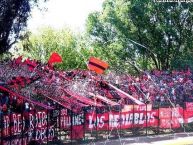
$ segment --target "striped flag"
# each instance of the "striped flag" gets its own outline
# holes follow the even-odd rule
[[[102,74],[109,66],[108,63],[105,62],[99,59],[94,57],[90,57],[88,64],[88,69],[92,71],[94,71],[98,74]]]

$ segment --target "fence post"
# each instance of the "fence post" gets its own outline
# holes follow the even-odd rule
[[[110,109],[109,109],[109,111],[108,111],[108,135],[107,136],[109,140],[109,133],[110,133],[110,118],[109,117],[110,116],[110,112],[109,111],[110,111],[110,109],[112,108],[111,106],[109,107]],[[110,108],[111,107],[111,108]]]
[[[30,123],[29,119],[30,121],[29,115],[30,111],[28,109],[27,116],[27,122],[25,122],[26,127],[25,125],[27,132],[26,131],[27,139],[26,143],[27,142],[28,144],[29,140],[29,129],[30,131],[31,133],[31,129],[28,128],[30,128]]]
[[[146,137],[147,135],[147,103],[145,103],[146,107]]]
[[[86,109],[83,109],[84,119],[83,130],[84,128],[84,140],[85,142],[85,138],[86,128]]]
[[[49,118],[48,107],[46,110],[47,116],[46,120],[47,119],[46,129],[47,127],[47,134],[46,132],[47,140],[47,145],[49,140],[48,137],[49,130],[48,127]]]
[[[96,119],[96,142],[98,139],[98,129],[97,124],[98,126],[97,113],[97,107],[95,106]]]
[[[23,114],[23,109],[21,112],[22,124],[21,123],[22,126],[22,130],[21,128],[22,134],[22,145],[23,145],[23,140],[24,136],[23,129],[23,121],[24,123]]]
[[[131,113],[133,113],[132,126],[132,133],[134,136],[133,132],[134,134],[134,108],[135,110],[134,106],[134,102],[133,105],[133,112]]]
[[[11,123],[12,125],[11,120],[12,122],[11,116],[11,112],[10,110],[9,117],[10,118],[9,125],[9,130],[10,134],[9,132],[10,136],[10,145],[12,144],[12,131],[11,127],[12,129]]]
[[[36,138],[36,126],[37,122],[36,113],[36,109],[34,107],[34,119],[33,117],[34,123],[34,129],[32,135],[33,136],[34,134],[34,141]]]
[[[59,128],[60,140],[62,139],[61,134],[61,106],[59,106],[59,120],[58,118],[59,122],[58,121],[59,124]]]
[[[4,114],[2,112],[1,116],[0,120],[1,118],[1,145],[3,145],[3,131],[4,127],[3,116]]]
[[[70,112],[70,118],[71,124],[70,128],[71,126],[71,133],[70,133],[71,135],[70,140],[71,138],[71,145],[73,145],[72,142],[72,137],[73,133],[72,135],[73,127],[73,115],[72,106]]]
[[[160,105],[158,105],[158,123],[157,130],[158,128],[157,134],[161,133],[160,132]]]
[[[119,111],[120,112],[119,115],[120,125],[119,132],[121,138],[122,133],[121,129],[122,119],[122,109],[121,108],[122,106],[120,104]]]
[[[183,104],[183,117],[182,115],[183,119],[183,123],[182,121],[183,125],[183,127],[182,125],[184,132],[185,130],[185,122],[184,115],[184,111],[186,107],[186,103],[184,101]]]
[[[171,112],[171,116],[170,120],[171,118],[170,124],[171,128],[171,132],[173,132],[172,126],[173,127],[172,123],[173,121],[172,122],[173,117],[172,112],[172,105],[170,110]]]

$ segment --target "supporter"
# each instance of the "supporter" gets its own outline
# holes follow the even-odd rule
[[[189,68],[187,68],[187,71],[169,71],[153,70],[150,72],[147,71],[140,75],[136,77],[129,75],[116,75],[115,73],[111,73],[102,79],[112,84],[118,88],[138,99],[142,102],[147,103],[152,103],[158,105],[167,105],[171,103],[181,105],[185,102],[193,102],[193,76]],[[96,83],[96,80],[100,80],[102,77],[101,75],[97,75],[92,72],[88,71],[83,71],[77,70],[69,72],[65,72],[61,77],[60,73],[40,65],[41,69],[39,72],[42,75],[40,80],[36,81],[36,83],[32,84],[33,88],[29,85],[30,90],[29,95],[25,93],[29,91],[26,88],[16,91],[18,94],[23,93],[23,95],[30,98],[34,98],[40,102],[39,98],[33,96],[37,96],[37,91],[41,92],[42,97],[47,96],[55,98],[58,97],[57,99],[60,100],[62,95],[65,95],[65,93],[55,90],[61,90],[65,88],[71,89],[72,84],[79,83],[79,88],[72,90],[76,93],[82,93],[81,96],[89,97],[88,92],[98,93],[103,96],[113,100],[118,101],[121,99],[120,95],[115,90],[111,88],[105,83]],[[23,103],[23,100],[15,97],[9,97],[9,94],[0,94],[0,114],[7,112],[11,109],[16,112],[23,111],[28,111],[32,108],[36,108],[31,104],[27,103]],[[29,78],[32,76],[31,71],[24,67],[17,67],[16,65],[14,70],[6,62],[5,67],[1,67],[1,77],[3,82],[9,82],[11,77],[20,76]],[[52,102],[48,103],[48,100],[40,99],[43,103],[49,106],[53,106],[56,105]],[[128,99],[125,99],[126,104],[131,104],[134,102]],[[68,81],[60,80],[62,77],[66,77]],[[3,75],[8,73],[11,75]],[[11,89],[15,89],[8,85]],[[0,86],[2,83],[0,81]],[[57,89],[60,87],[62,89]],[[89,79],[86,81],[84,80]]]
[[[128,79],[122,78],[123,80],[120,79],[122,77],[119,77],[119,83],[121,84],[121,89],[137,98],[139,98],[140,101],[144,102],[144,100],[147,100],[155,104],[164,105],[169,105],[171,102],[175,104],[178,103],[178,105],[182,105],[183,103],[184,102],[189,101],[193,101],[193,76],[189,69],[186,71],[171,71],[173,72],[165,71],[161,71],[155,70],[150,73],[146,72],[141,76],[137,77],[128,76],[127,75]]]
[[[25,112],[29,112],[30,111],[30,107],[28,102],[25,102],[24,108]]]
[[[0,94],[0,114],[2,115],[8,113],[9,111],[8,107],[9,103],[9,94],[5,92],[1,93]]]

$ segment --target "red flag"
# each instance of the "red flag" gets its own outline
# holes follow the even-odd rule
[[[99,74],[102,74],[108,67],[109,66],[108,63],[105,62],[99,59],[94,57],[90,57],[88,65],[88,69],[94,71]]]
[[[54,63],[58,63],[62,62],[62,58],[58,53],[54,52],[53,52],[50,57],[48,61],[48,64],[51,65]]]

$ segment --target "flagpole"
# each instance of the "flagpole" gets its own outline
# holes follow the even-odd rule
[[[132,96],[127,93],[123,91],[111,84],[106,82],[107,84],[108,85],[112,88],[116,90],[118,93],[122,94],[133,101],[137,104],[140,105],[144,105],[144,103],[143,103]]]

